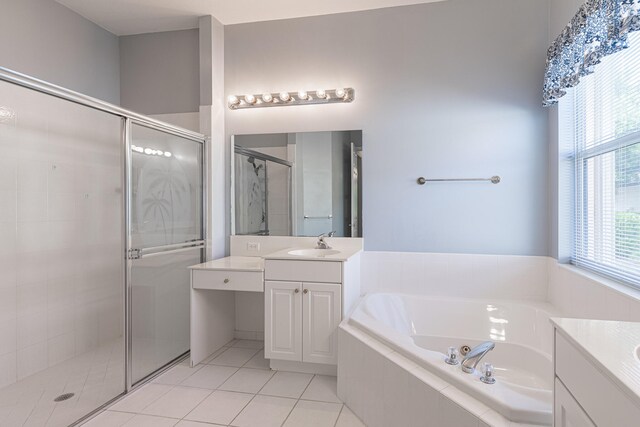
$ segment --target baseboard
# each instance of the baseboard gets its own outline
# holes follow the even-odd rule
[[[234,333],[234,338],[236,339],[247,340],[251,340],[264,341],[264,332],[262,331],[247,331],[235,330]]]
[[[270,362],[270,366],[272,370],[278,370],[304,373],[337,376],[337,366],[335,365],[322,364],[291,361],[287,361],[271,359]]]

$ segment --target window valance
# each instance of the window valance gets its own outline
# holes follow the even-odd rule
[[[576,86],[582,77],[592,73],[594,68],[603,58],[627,47],[627,35],[631,32],[640,30],[640,0],[588,0],[579,10],[562,32],[551,45],[548,50],[544,84],[543,105],[548,106],[554,105],[566,93],[566,89]]]

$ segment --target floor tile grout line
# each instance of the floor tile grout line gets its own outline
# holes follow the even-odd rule
[[[289,418],[294,409],[296,408],[300,401],[302,396],[306,391],[315,377],[316,377],[316,374],[313,374],[310,381],[309,382],[303,391],[297,399],[296,402],[281,425],[281,427],[284,426],[284,425]]]
[[[240,415],[246,408],[255,398],[257,395],[258,394],[254,394],[253,396],[247,403],[236,415],[228,425],[233,427],[233,423]]]
[[[180,420],[190,421],[194,421],[195,420],[190,420],[186,418],[186,417],[198,408],[204,401],[214,393],[217,391],[220,391],[230,393],[238,393],[243,394],[252,395],[251,399],[244,405],[238,414],[239,415],[244,409],[253,399],[256,395],[251,393],[241,392],[233,392],[224,390],[216,389],[215,389],[204,399],[186,415]],[[219,424],[213,423],[209,423],[212,424],[217,425]],[[199,422],[204,423],[200,421],[195,421],[195,422]],[[236,414],[236,416],[232,421],[238,416]]]
[[[337,427],[337,424],[339,420],[342,413],[343,412],[346,405],[346,404],[343,403],[341,408],[336,419],[335,424],[334,422],[334,427]]]

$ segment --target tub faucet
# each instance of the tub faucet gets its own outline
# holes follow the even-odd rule
[[[486,341],[476,346],[469,351],[462,360],[461,365],[462,370],[466,373],[473,373],[477,365],[484,356],[490,351],[494,349],[495,343],[491,341]]]

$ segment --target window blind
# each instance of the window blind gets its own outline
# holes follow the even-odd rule
[[[574,244],[572,261],[575,265],[590,269],[623,282],[640,287],[640,32],[629,35],[629,48],[604,58],[591,75],[585,77],[561,102],[573,102],[571,118],[573,128],[575,169]]]

